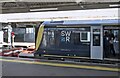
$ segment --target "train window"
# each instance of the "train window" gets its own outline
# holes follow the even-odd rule
[[[47,46],[47,33],[48,32],[44,31],[43,39],[41,47],[44,48]]]
[[[49,41],[50,45],[54,45],[54,31],[49,31],[48,33]]]
[[[93,46],[100,46],[100,29],[93,29]]]
[[[80,41],[83,42],[89,42],[90,40],[90,32],[81,32],[80,35]]]

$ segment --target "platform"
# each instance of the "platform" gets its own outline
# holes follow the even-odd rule
[[[119,70],[117,65],[104,65],[96,64],[86,63],[88,64],[82,63],[74,63],[62,61],[57,61],[53,60],[51,61],[39,59],[35,59],[23,58],[7,57],[4,57],[0,58],[0,63],[1,61],[3,65],[2,70],[3,68],[3,76],[118,76],[118,70]]]
[[[75,57],[71,56],[72,57],[68,56],[64,56],[52,55],[42,55],[41,57],[37,57],[37,58],[42,59],[55,60],[69,61],[80,62],[92,63],[96,63],[100,64],[98,63],[105,64],[116,64],[120,63],[120,59],[118,58],[104,58],[103,60],[97,59],[92,59],[88,57],[81,57],[73,56]],[[34,53],[29,54],[23,53],[21,52],[19,55],[19,57],[30,58],[35,58],[34,55]]]
[[[34,45],[35,45],[35,43],[23,42],[15,42],[14,45],[16,47],[28,47]],[[8,43],[5,43],[5,42],[1,45],[6,46],[10,46],[12,44]]]
[[[20,53],[19,53],[18,57],[23,57],[30,58],[34,58],[34,54],[32,53],[28,53],[30,54],[26,53],[28,54],[22,52]]]

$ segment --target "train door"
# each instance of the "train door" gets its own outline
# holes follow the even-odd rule
[[[102,50],[103,45],[102,38],[102,26],[91,26],[91,59],[103,59],[103,50],[102,52],[103,48]]]
[[[107,51],[107,55],[105,55],[105,58],[118,58],[119,55],[120,55],[120,27],[117,26],[115,27],[115,26],[104,26],[104,34],[105,32],[108,32],[108,34],[112,33],[114,37],[114,41],[113,41],[113,48],[112,49],[110,45],[108,49],[110,49]],[[115,52],[115,55],[114,55],[113,51]],[[106,53],[103,53],[106,54]],[[110,37],[110,35],[109,36]],[[104,51],[105,52],[105,51]]]

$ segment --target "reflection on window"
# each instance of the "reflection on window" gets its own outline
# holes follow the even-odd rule
[[[46,47],[52,47],[50,46],[54,45],[55,41],[54,35],[54,31],[46,31],[48,30],[44,31],[43,39],[41,47],[45,48]]]
[[[44,47],[44,49],[47,45],[47,34],[46,30],[43,34],[43,39],[41,47]]]
[[[50,31],[48,32],[48,36],[50,44],[50,45],[54,45],[54,31]]]

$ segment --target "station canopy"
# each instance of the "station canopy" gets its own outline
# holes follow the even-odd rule
[[[55,11],[60,11],[75,10],[81,10],[96,9],[112,8],[116,8],[120,7],[120,0],[0,0],[0,14],[4,14],[17,13],[22,13],[37,12]],[[20,22],[19,26],[24,26],[22,22],[21,24]],[[29,25],[30,24],[31,26],[31,23],[23,23],[25,24]],[[34,24],[33,22],[32,24]]]
[[[108,8],[119,7],[120,1],[120,0],[0,0],[0,13],[19,13],[30,12],[34,12],[38,11],[36,12],[47,11],[54,11],[69,10],[77,10],[75,9],[80,10],[93,9]]]

